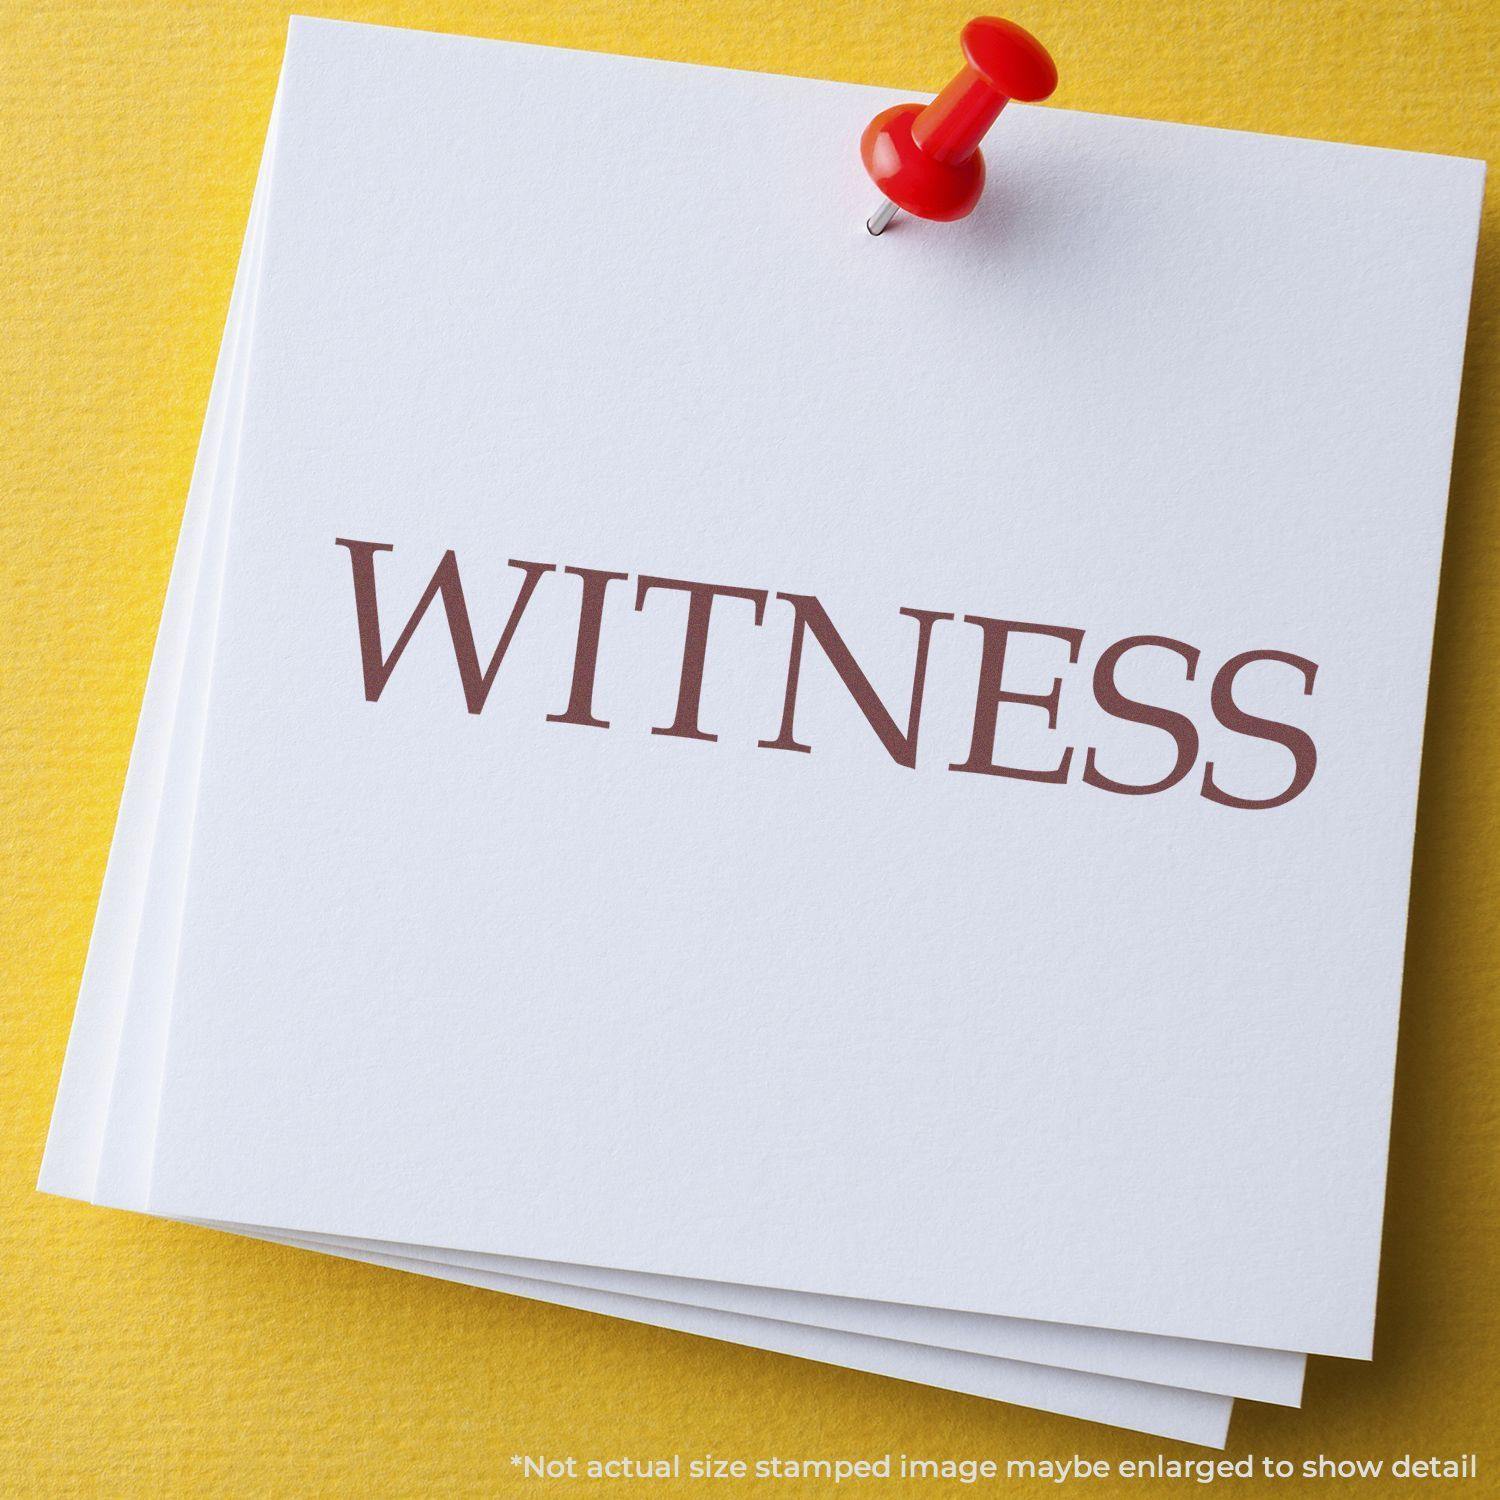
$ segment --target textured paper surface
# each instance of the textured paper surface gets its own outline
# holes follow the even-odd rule
[[[859,89],[300,21],[290,37],[272,198],[150,1200],[156,1211],[1318,1352],[1369,1352],[1388,1108],[1429,636],[1482,171],[1477,163],[1035,110],[1013,114],[1007,231],[994,199],[944,239],[861,240],[839,145],[884,98]],[[1053,733],[1010,710],[999,759],[1032,778],[948,775],[968,739],[979,650],[970,619],[933,634],[917,769],[891,764],[824,664],[803,670],[798,726],[813,755],[769,755],[790,619],[719,622],[701,713],[719,736],[659,740],[681,658],[681,609],[608,604],[593,727],[554,728],[578,629],[578,595],[552,562],[820,592],[883,692],[911,668],[909,604],[1073,627],[1089,644]],[[548,559],[485,716],[461,711],[440,623],[419,632],[378,707],[361,690],[342,536],[379,544],[388,633],[449,546],[464,558],[477,634],[498,635],[523,558]],[[1317,742],[1318,776],[1295,803],[1257,813],[1212,804],[1193,778],[1160,797],[1112,797],[1042,771],[1074,755],[1137,787],[1164,775],[1161,741],[1080,696],[1111,640],[1144,641],[1123,690],[1198,719],[1203,783],[1264,800],[1287,786],[1286,750],[1232,728],[1220,663],[1269,650],[1237,701]],[[707,161],[761,145],[733,209],[631,131],[599,159],[595,134],[667,107]],[[1031,640],[1006,667],[1035,693],[1068,661]],[[877,306],[907,378],[894,389],[864,333]],[[858,463],[896,428],[907,452],[873,488]],[[525,133],[544,101],[567,111],[574,131]],[[1215,684],[1186,691],[1164,633]],[[665,204],[659,221],[627,215],[639,193]],[[946,503],[912,509],[919,474]],[[1093,237],[1060,232],[1087,204]]]
[[[13,1488],[221,1489],[491,1493],[508,1483],[512,1445],[675,1446],[1036,1451],[1072,1430],[1055,1420],[496,1297],[482,1297],[126,1216],[99,1215],[34,1193],[34,1181],[257,159],[285,27],[277,6],[169,4],[7,10],[0,117],[12,173],[0,193],[14,218],[3,242],[7,402],[0,415],[14,463],[4,526],[5,855],[15,943],[5,949],[3,1314],[7,1352],[29,1375],[0,1389],[4,1475]],[[1318,1365],[1308,1415],[1252,1409],[1236,1424],[1237,1445],[1262,1450],[1466,1447],[1494,1399],[1493,1121],[1484,1102],[1493,1047],[1493,782],[1485,765],[1486,679],[1496,620],[1485,580],[1494,542],[1493,280],[1486,256],[1473,330],[1424,789],[1377,1365]],[[1484,156],[1495,138],[1487,84],[1494,45],[1487,8],[1446,3],[1364,13],[1211,3],[1186,7],[1120,3],[1106,15],[1042,3],[1021,16],[1057,48],[1064,104]],[[953,16],[922,7],[876,17],[857,7],[806,14],[733,4],[697,18],[666,8],[448,5],[340,6],[341,13],[745,66],[937,87],[951,72]],[[1148,1446],[1122,1437],[1093,1441],[1093,1452],[1140,1455]],[[374,1426],[406,1434],[399,1444],[371,1445]]]

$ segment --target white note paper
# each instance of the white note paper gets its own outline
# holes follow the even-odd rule
[[[878,97],[865,90],[317,24],[298,26],[288,68],[286,177],[271,213],[150,1205],[164,1213],[1268,1346],[1368,1353],[1421,706],[1479,185],[1475,164],[1040,111],[1006,118],[1006,175],[967,225],[867,240],[846,151]],[[782,593],[819,597],[897,725],[905,727],[919,609],[1049,625],[1014,635],[1005,684],[1041,695],[1060,677],[1059,718],[1013,703],[999,711],[995,764],[1070,771],[1064,784],[949,771],[972,754],[982,631],[958,617],[933,624],[915,769],[898,763],[809,638],[791,737],[813,753],[777,751],[794,617]],[[420,626],[375,703],[361,665],[349,547],[374,542],[385,651],[450,547],[485,657],[515,602],[519,559],[545,563],[481,715],[468,713],[439,609]],[[1184,715],[1201,738],[1189,772],[1161,794],[1123,797],[1082,783],[1084,768],[1138,785],[1172,774],[1174,739],[1105,711],[1091,686],[1103,650],[1142,635],[1191,648],[1138,648],[1118,671],[1121,690]],[[766,591],[762,624],[742,597],[715,601],[698,721],[717,741],[655,734],[681,707],[684,596],[660,585],[632,609],[641,574]],[[1242,706],[1316,744],[1313,779],[1286,806],[1247,811],[1202,797],[1206,763],[1231,797],[1273,800],[1300,759],[1214,715],[1210,685],[1237,653],[1273,650],[1235,683]],[[580,586],[567,566],[627,572],[606,596],[593,706],[608,730],[556,722],[576,673]],[[703,158],[669,163],[616,122],[669,107]],[[539,167],[537,100],[581,122]],[[732,196],[701,188],[725,160],[746,164]]]

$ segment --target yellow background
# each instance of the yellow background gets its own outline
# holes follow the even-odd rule
[[[0,902],[0,1489],[15,1494],[431,1495],[592,1492],[516,1480],[511,1452],[992,1455],[1195,1453],[1076,1422],[47,1198],[33,1187],[291,7],[251,0],[0,1]],[[1497,264],[1492,186],[1481,252],[1457,449],[1420,813],[1377,1354],[1373,1365],[1313,1361],[1303,1413],[1241,1405],[1228,1449],[1291,1456],[1480,1451],[1495,1485],[1500,1419],[1500,1132],[1494,1095],[1500,1023],[1496,966],[1500,823],[1495,657],[1500,649],[1500,425],[1496,421]],[[1021,0],[1012,13],[1055,50],[1064,106],[1473,156],[1495,155],[1500,56],[1495,8],[1483,0],[1105,0]],[[942,3],[508,0],[504,3],[349,3],[323,14],[911,88],[946,82],[968,7]],[[1105,1483],[1091,1493],[1159,1493],[1157,1486]]]

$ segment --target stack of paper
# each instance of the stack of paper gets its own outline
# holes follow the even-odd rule
[[[1296,1405],[1306,1352],[1369,1357],[1425,681],[1483,169],[1472,162],[1016,106],[995,132],[986,200],[959,226],[902,221],[876,241],[856,142],[890,91],[323,22],[293,24],[42,1173],[45,1190],[1204,1444],[1223,1443],[1233,1396]]]

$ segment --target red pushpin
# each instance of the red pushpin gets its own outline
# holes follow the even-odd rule
[[[1043,45],[1020,26],[1002,19],[982,17],[969,21],[960,38],[967,64],[929,105],[903,104],[885,111],[872,120],[862,137],[861,150],[865,168],[886,199],[866,224],[871,235],[880,235],[901,208],[918,217],[941,221],[959,220],[973,210],[982,192],[986,173],[978,144],[1010,99],[1033,103],[1050,97],[1058,82],[1055,64]]]

